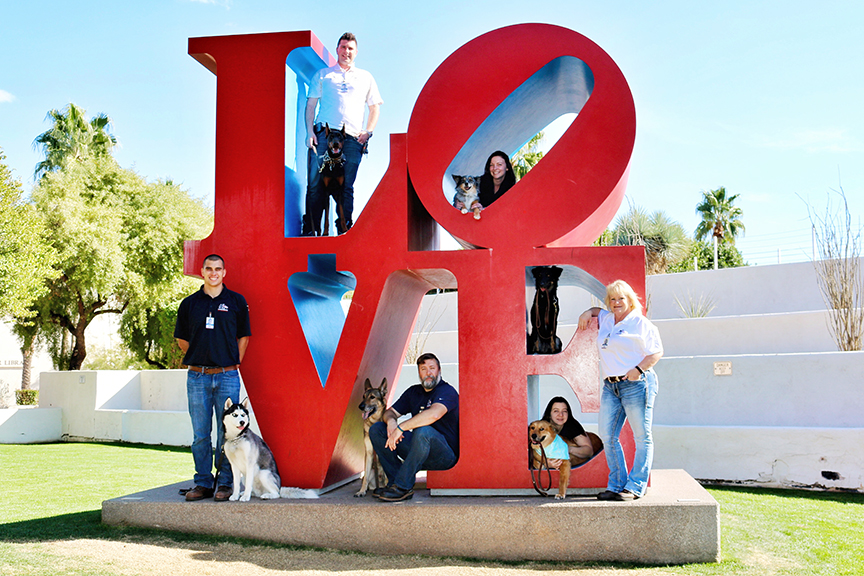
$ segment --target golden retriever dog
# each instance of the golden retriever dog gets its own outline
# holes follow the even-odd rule
[[[559,481],[558,492],[554,498],[559,499],[565,499],[570,478],[571,466],[568,446],[564,439],[559,437],[551,423],[543,420],[536,420],[529,425],[528,432],[529,449],[531,456],[531,469],[541,470],[544,466],[548,468],[547,459],[560,459],[561,463],[558,469],[559,473]]]

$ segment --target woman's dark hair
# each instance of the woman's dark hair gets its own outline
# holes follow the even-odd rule
[[[492,153],[487,160],[484,167],[484,173],[481,177],[479,187],[480,202],[485,209],[516,183],[515,173],[508,155],[504,152],[499,150]],[[497,156],[504,159],[507,167],[507,171],[497,193],[495,193],[494,186],[494,182],[489,167],[492,159]]]
[[[551,412],[552,406],[556,403],[565,403],[568,413],[568,419],[562,427],[558,434],[563,437],[571,440],[577,436],[585,434],[585,430],[575,417],[569,403],[565,398],[558,396],[551,399],[548,403],[544,412],[542,419],[552,423],[551,416]]]

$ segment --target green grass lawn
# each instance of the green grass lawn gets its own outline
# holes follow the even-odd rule
[[[121,540],[132,538],[139,541],[243,542],[238,539],[191,535],[136,528],[106,526],[101,524],[101,504],[103,500],[190,479],[193,473],[192,458],[188,449],[119,444],[65,443],[41,445],[0,445],[0,469],[5,484],[0,502],[0,574],[6,574],[4,567],[12,567],[11,574],[50,574],[51,555],[47,552],[41,558],[30,553],[24,558],[14,544],[85,538]],[[715,564],[696,564],[664,568],[664,574],[741,575],[835,575],[864,573],[864,494],[714,487],[708,489],[721,505],[722,561]],[[650,572],[652,568],[615,565],[635,572]],[[548,562],[548,570],[561,567]],[[25,561],[29,569],[19,569]],[[536,568],[545,564],[531,563]],[[42,563],[46,571],[38,571]]]
[[[0,469],[5,486],[0,527],[0,540],[25,539],[49,539],[79,537],[111,537],[112,529],[101,525],[101,505],[104,500],[185,480],[191,480],[194,470],[190,449],[113,443],[61,443],[34,445],[0,445]]]

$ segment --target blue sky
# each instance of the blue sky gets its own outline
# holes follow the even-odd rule
[[[215,77],[187,54],[188,37],[311,29],[331,50],[342,32],[352,30],[359,38],[358,66],[373,72],[384,100],[372,151],[359,170],[358,199],[368,198],[390,161],[386,134],[405,132],[415,100],[429,76],[446,57],[466,42],[495,28],[522,22],[552,23],[580,32],[601,46],[618,63],[630,85],[636,105],[638,127],[626,200],[652,211],[662,209],[691,232],[699,222],[694,210],[702,191],[724,186],[739,199],[748,233],[738,244],[751,264],[776,264],[778,247],[783,262],[806,260],[811,250],[806,200],[823,212],[828,194],[842,184],[856,222],[864,209],[864,4],[859,2],[733,1],[719,3],[610,1],[445,1],[418,3],[404,1],[324,2],[217,0],[81,1],[0,0],[0,142],[8,164],[29,190],[40,154],[31,147],[35,137],[47,129],[46,112],[74,102],[89,114],[108,113],[119,142],[116,159],[149,179],[170,178],[212,203],[215,124]],[[501,46],[480,74],[492,77],[507,66],[508,54],[519,47]]]

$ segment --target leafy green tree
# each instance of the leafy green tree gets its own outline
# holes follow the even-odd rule
[[[671,273],[694,271],[694,256],[697,260],[698,270],[707,270],[712,268],[714,260],[713,251],[713,244],[705,241],[694,241],[686,257],[669,267],[666,272]],[[734,245],[728,243],[718,244],[718,268],[731,268],[744,266],[748,265],[740,252]]]
[[[532,168],[542,159],[543,153],[539,148],[543,141],[544,133],[541,131],[531,138],[511,159],[512,166],[517,179],[524,177],[528,172]]]
[[[151,367],[162,369],[181,368],[183,355],[173,336],[177,310],[182,299],[200,288],[200,280],[182,276],[182,268],[177,268],[177,278],[171,283],[163,283],[151,291],[152,297],[132,301],[121,317],[120,336],[125,346],[139,359]]]
[[[51,128],[37,137],[33,145],[42,149],[45,159],[37,164],[34,175],[37,179],[46,173],[59,170],[71,159],[79,160],[92,155],[108,156],[116,143],[116,139],[109,131],[110,118],[104,114],[97,115],[88,122],[85,117],[86,111],[71,102],[64,110],[51,110],[46,117],[52,121]]]
[[[140,291],[131,299],[121,319],[120,335],[125,345],[142,361],[155,368],[180,368],[183,356],[173,337],[177,309],[181,300],[200,287],[200,281],[183,275],[183,244],[185,240],[203,238],[212,230],[213,220],[212,212],[200,202],[189,197],[187,193],[168,180],[149,187],[150,197],[137,196],[133,207],[137,214],[134,237],[138,239],[130,248],[134,251],[139,262],[143,264],[142,271],[150,271],[144,283],[138,285]],[[153,252],[150,247],[155,242],[165,247],[165,251]]]
[[[43,222],[32,205],[24,201],[21,183],[12,176],[11,172],[4,162],[5,156],[0,148],[0,317],[10,317],[14,319],[13,329],[21,344],[23,366],[21,388],[25,390],[30,389],[30,373],[39,330],[38,320],[32,306],[37,299],[47,293],[46,279],[57,276],[53,266],[56,255],[53,249],[45,240],[46,230]]]
[[[724,186],[720,188],[703,193],[702,201],[696,206],[696,212],[702,219],[695,231],[696,240],[703,240],[707,237],[712,236],[717,238],[719,243],[726,242],[734,244],[736,238],[745,232],[745,227],[741,219],[743,212],[740,208],[733,205],[739,194],[728,196]]]
[[[4,162],[5,156],[0,147],[0,316],[32,317],[30,306],[34,300],[47,291],[44,281],[45,277],[51,275],[54,254],[50,246],[43,239],[46,232],[44,225],[31,204],[24,201],[21,183],[12,176],[11,172]]]
[[[48,240],[57,252],[59,277],[47,282],[49,293],[37,301],[36,308],[43,326],[51,327],[46,336],[56,367],[74,370],[80,368],[86,356],[86,329],[97,316],[104,314],[122,314],[130,305],[151,302],[154,295],[170,292],[170,286],[177,281],[182,270],[183,239],[203,237],[211,219],[209,211],[178,187],[168,182],[149,183],[132,171],[120,168],[110,155],[96,154],[79,158],[77,162],[67,162],[61,170],[47,173],[38,183],[33,194],[33,202],[49,229]],[[71,348],[67,349],[61,344],[66,333],[72,338]]]
[[[674,265],[687,256],[692,241],[679,223],[672,220],[662,210],[649,214],[638,206],[632,206],[628,212],[619,217],[612,231],[611,245],[623,246],[628,245],[644,246],[646,250],[646,274],[664,274],[669,267]]]

